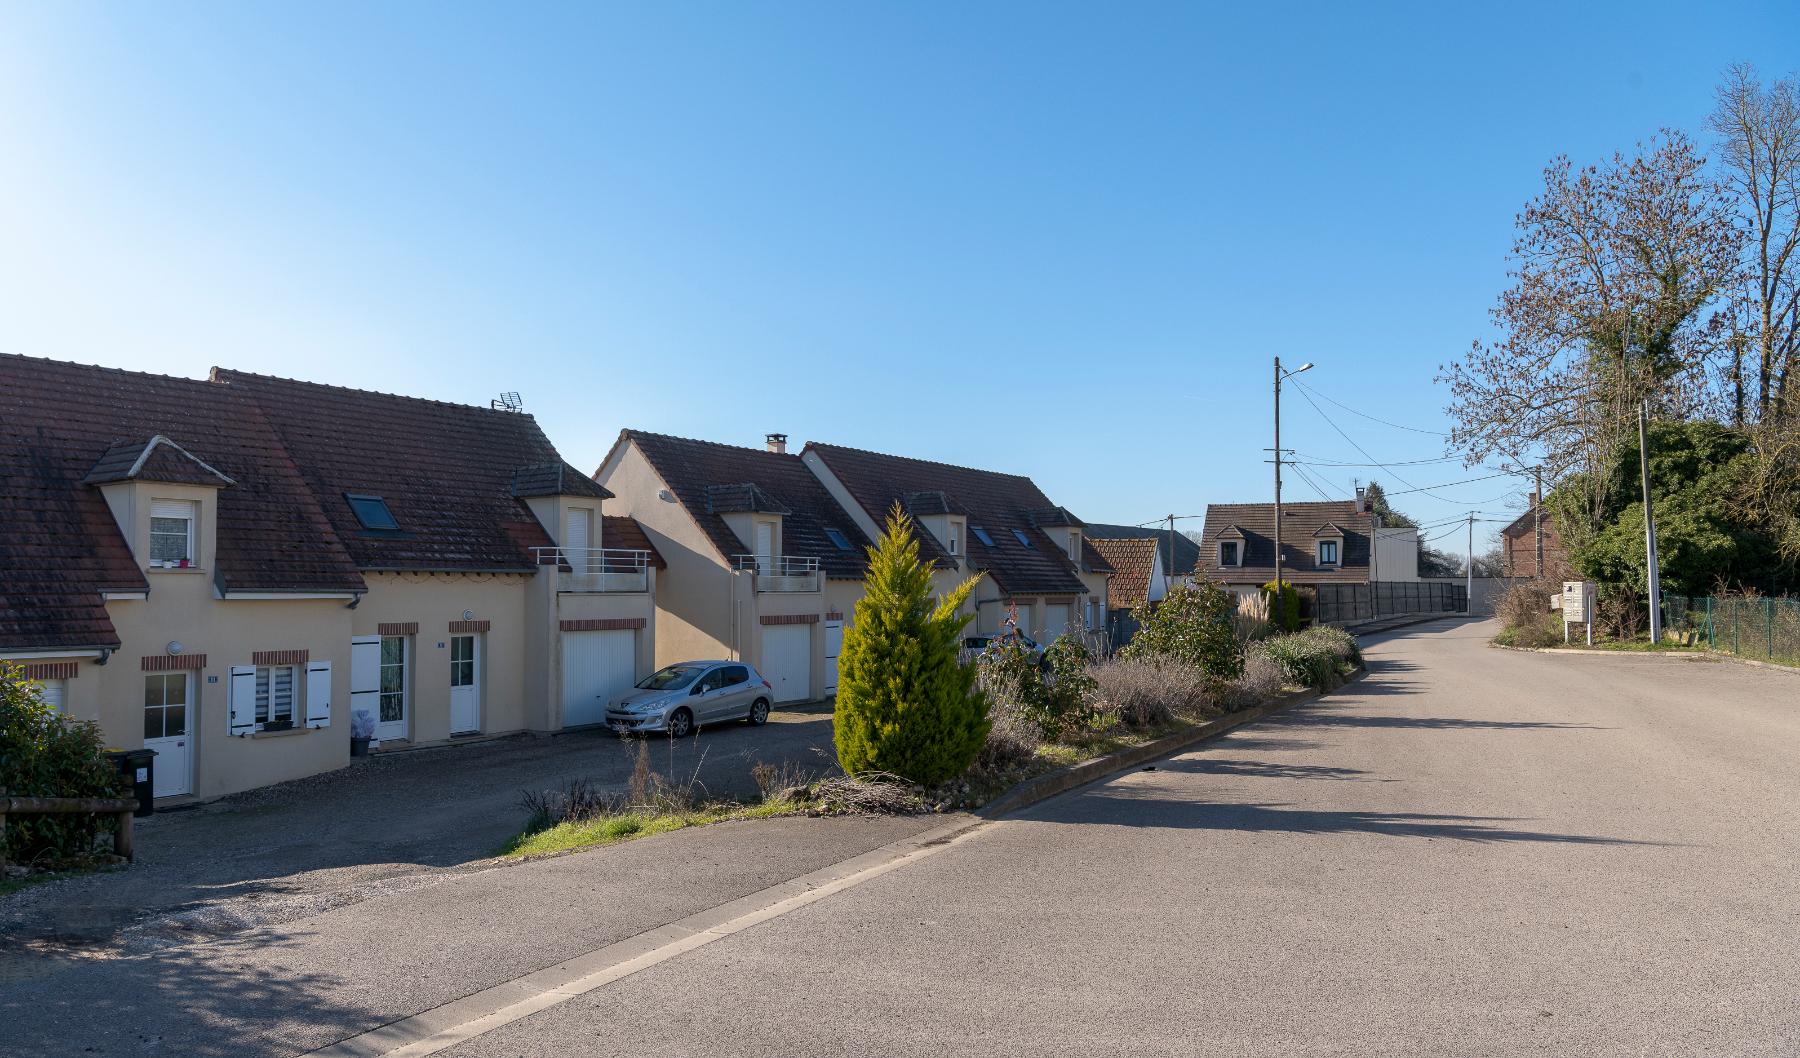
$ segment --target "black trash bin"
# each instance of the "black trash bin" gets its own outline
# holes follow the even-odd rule
[[[133,816],[144,817],[152,815],[154,811],[153,774],[156,751],[148,749],[111,751],[106,755],[113,761],[120,773],[131,786],[132,794],[138,801],[138,807]]]

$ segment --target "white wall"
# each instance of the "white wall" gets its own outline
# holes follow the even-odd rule
[[[1384,582],[1415,581],[1419,580],[1418,571],[1419,541],[1418,532],[1416,528],[1384,527],[1377,531],[1376,549],[1373,578]]]

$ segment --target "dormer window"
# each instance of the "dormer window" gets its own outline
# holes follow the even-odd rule
[[[1317,563],[1322,566],[1339,564],[1339,542],[1335,540],[1320,540],[1317,544]]]
[[[345,493],[345,499],[363,527],[372,530],[397,530],[399,525],[381,496]]]
[[[948,553],[953,556],[960,556],[962,549],[962,527],[961,522],[951,521],[948,526]]]
[[[1241,545],[1239,541],[1219,541],[1219,565],[1225,567],[1237,567],[1241,565]]]
[[[153,500],[151,504],[149,554],[151,565],[163,567],[184,567],[196,564],[195,545],[195,504],[190,501]]]
[[[1082,539],[1080,532],[1076,531],[1071,533],[1069,537],[1069,541],[1068,556],[1072,562],[1079,562],[1081,557]]]

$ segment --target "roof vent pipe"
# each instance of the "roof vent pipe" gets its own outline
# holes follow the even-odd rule
[[[768,451],[778,454],[787,454],[787,435],[783,433],[772,433],[765,435],[765,440]]]

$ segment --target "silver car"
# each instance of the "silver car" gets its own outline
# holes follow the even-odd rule
[[[687,661],[666,666],[638,683],[631,691],[611,698],[606,709],[606,722],[622,733],[666,732],[672,738],[686,737],[705,725],[743,719],[755,727],[767,722],[773,695],[772,684],[747,663],[735,661]]]

